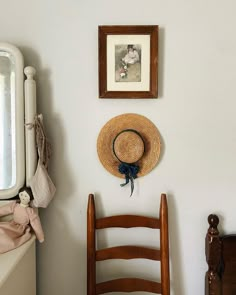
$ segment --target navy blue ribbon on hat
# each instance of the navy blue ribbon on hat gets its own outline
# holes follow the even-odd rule
[[[119,161],[120,163],[118,167],[118,169],[120,173],[125,175],[125,183],[119,185],[122,186],[122,187],[128,184],[130,180],[131,186],[131,192],[130,196],[132,196],[134,188],[134,179],[138,177],[137,175],[140,169],[141,168],[137,165],[133,163],[128,163],[121,161],[115,152],[114,144],[116,139],[121,133],[131,131],[135,133],[140,136],[140,137],[143,141],[144,144],[144,141],[141,135],[136,130],[130,129],[126,129],[124,130],[123,130],[119,133],[117,135],[113,141],[113,152],[115,156]]]
[[[137,178],[137,174],[139,171],[139,167],[138,165],[130,164],[122,162],[119,166],[119,171],[120,173],[125,175],[125,178],[126,182],[122,184],[119,185],[122,186],[122,187],[129,183],[129,180],[131,183],[131,195],[129,196],[132,196],[134,188],[134,179]]]

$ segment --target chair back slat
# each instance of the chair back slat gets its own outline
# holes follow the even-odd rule
[[[116,227],[122,228],[143,227],[155,229],[160,229],[160,221],[158,218],[154,218],[142,216],[132,215],[120,215],[116,216],[113,216],[101,218],[96,220],[96,229],[100,229]]]
[[[157,250],[144,247],[132,246],[117,246],[119,247],[105,248],[107,249],[97,250],[96,253],[96,261],[101,261],[109,259],[134,259],[139,258],[160,261],[160,250]]]
[[[159,283],[147,280],[135,278],[125,278],[123,279],[118,279],[100,283],[99,282],[96,286],[96,295],[103,294],[111,292],[131,292],[140,291],[161,294],[161,284]]]
[[[94,196],[90,193],[88,202],[87,221],[87,295],[93,295],[102,294],[110,292],[129,292],[140,291],[166,295],[170,295],[169,259],[168,219],[168,211],[166,195],[162,193],[160,206],[159,219],[155,218],[133,215],[125,215],[113,216],[96,219]],[[133,259],[136,258],[140,258],[160,261],[161,269],[161,283],[135,278],[124,278],[100,283],[96,283],[96,261],[100,261],[110,259]],[[96,249],[96,242],[95,238],[96,230],[103,229],[112,227],[126,228],[137,227],[142,227],[160,230],[160,250],[139,246],[120,246],[97,250]]]

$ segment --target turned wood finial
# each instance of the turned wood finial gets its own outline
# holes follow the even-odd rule
[[[217,215],[214,214],[210,214],[208,217],[208,221],[209,225],[215,228],[217,227],[219,223],[219,219]]]
[[[213,214],[211,214],[208,216],[208,220],[209,226],[208,233],[212,235],[219,235],[219,232],[217,227],[219,223],[219,219],[217,215]]]
[[[36,71],[34,67],[28,66],[26,68],[25,66],[24,72],[27,78],[27,79],[32,80],[33,80],[36,73]]]

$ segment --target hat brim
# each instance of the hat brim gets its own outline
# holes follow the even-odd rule
[[[143,176],[150,172],[157,164],[159,159],[161,146],[159,133],[157,127],[147,118],[143,116],[138,114],[129,113],[117,116],[108,121],[103,127],[100,132],[97,141],[97,148],[98,156],[101,162],[105,169],[115,176],[122,178],[125,176],[118,171],[118,167],[120,163],[114,155],[112,147],[113,141],[117,134],[126,129],[133,129],[139,132],[143,139],[145,144],[145,151],[141,159],[136,163],[140,168],[138,175],[138,177]]]

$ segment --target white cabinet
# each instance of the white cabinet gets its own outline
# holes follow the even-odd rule
[[[35,241],[35,236],[33,235],[30,240],[18,248],[3,254],[0,254],[0,295],[36,295],[36,264]],[[7,203],[1,200],[0,205],[1,206]]]

